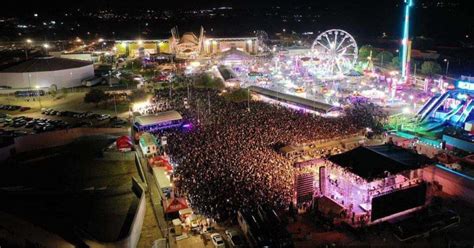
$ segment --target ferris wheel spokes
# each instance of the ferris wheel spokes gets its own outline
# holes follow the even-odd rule
[[[353,67],[357,59],[358,49],[357,44],[352,36],[343,30],[333,29],[322,33],[314,40],[312,48],[312,55],[319,60],[318,64],[316,66],[316,70],[317,74],[329,75],[340,75],[349,72]]]

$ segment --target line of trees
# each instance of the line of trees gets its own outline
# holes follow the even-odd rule
[[[359,60],[363,62],[367,62],[370,56],[372,55],[372,60],[378,62],[382,66],[390,66],[394,68],[400,68],[401,64],[399,56],[396,56],[392,53],[388,51],[382,51],[380,52],[370,45],[362,45],[359,50]],[[421,65],[420,73],[426,75],[430,76],[441,73],[442,71],[441,65],[435,61],[424,61]]]

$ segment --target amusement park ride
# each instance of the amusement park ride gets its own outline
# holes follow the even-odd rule
[[[407,131],[413,131],[417,133],[428,134],[438,134],[443,132],[446,127],[450,126],[465,130],[470,133],[474,131],[472,128],[472,124],[474,121],[474,116],[472,112],[474,105],[474,83],[459,81],[454,89],[449,90],[441,94],[434,96],[423,105],[416,114],[414,121],[414,127]]]
[[[337,29],[331,29],[320,34],[313,43],[311,50],[313,60],[315,59],[319,60],[319,71],[327,75],[347,74],[352,70],[357,60],[358,54],[358,47],[356,41],[350,34],[343,30]]]

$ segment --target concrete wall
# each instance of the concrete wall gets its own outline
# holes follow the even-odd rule
[[[103,134],[108,134],[123,133],[128,132],[128,128],[74,128],[72,129],[68,129],[55,131],[36,134],[32,135],[22,136],[15,138],[15,148],[17,153],[27,152],[28,151],[42,149],[64,145],[70,143],[79,137],[96,135]]]
[[[143,188],[134,177],[132,180],[132,189],[137,196],[138,202],[136,209],[130,211],[135,213],[132,221],[129,227],[129,231],[127,236],[120,240],[114,242],[106,243],[102,243],[97,241],[91,240],[84,240],[87,245],[92,248],[106,248],[110,247],[119,248],[132,248],[137,247],[138,242],[140,238],[145,215],[146,211],[146,203],[145,192]]]
[[[0,162],[3,161],[7,160],[15,151],[15,146],[16,145],[13,144],[0,148]]]
[[[462,174],[440,166],[430,166],[423,169],[423,179],[428,182],[440,184],[442,187],[442,191],[452,196],[466,201],[474,204],[474,178]]]
[[[103,152],[102,157],[99,158],[102,160],[106,160],[115,161],[119,160],[126,161],[130,161],[134,160],[135,156],[135,152],[133,151],[126,152],[114,151],[107,151],[107,150]]]
[[[54,71],[37,72],[25,73],[16,73],[6,72],[0,73],[0,86],[9,86],[13,88],[34,88],[39,85],[42,88],[47,88],[54,84],[59,88],[68,88],[73,87],[80,86],[83,79],[89,78],[94,76],[94,69],[92,64],[86,66],[70,69]]]
[[[104,134],[110,134],[129,133],[129,128],[72,128],[74,129],[61,130],[17,137],[14,140],[14,144],[6,147],[0,148],[0,162],[8,159],[12,154],[26,152],[34,150],[50,148],[68,144],[80,137]],[[127,160],[132,160],[134,155],[133,153],[124,155]]]
[[[92,56],[92,54],[88,53],[73,53],[71,54],[60,54],[59,58],[74,59],[79,60],[88,61],[92,62],[93,61]]]

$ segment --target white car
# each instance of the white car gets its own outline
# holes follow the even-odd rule
[[[225,236],[226,234],[227,239],[232,247],[236,248],[240,247],[244,247],[244,241],[242,237],[239,233],[238,231],[230,229],[229,229],[225,231]]]
[[[110,119],[110,115],[106,114],[104,114],[100,115],[97,119],[97,120],[102,121],[103,120]]]
[[[225,246],[224,240],[223,240],[221,235],[218,233],[214,233],[212,234],[211,235],[211,240],[213,244],[216,248],[224,248]]]

